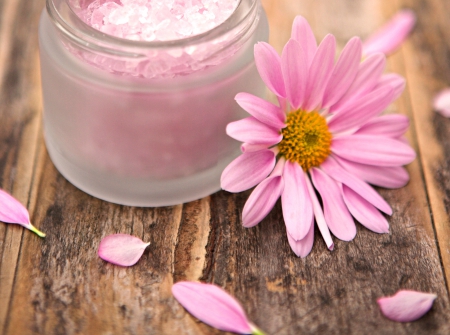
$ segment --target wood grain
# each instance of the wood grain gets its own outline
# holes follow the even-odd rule
[[[40,81],[37,45],[37,37],[30,38],[28,29],[17,18],[33,23],[37,26],[38,14],[42,8],[42,4],[37,1],[30,5],[24,2],[12,0],[1,4],[0,57],[0,116],[2,121],[0,125],[0,165],[2,181],[2,188],[11,193],[21,202],[28,205],[30,189],[33,176],[37,146],[37,139],[41,132],[41,104]],[[12,290],[16,277],[17,264],[23,235],[23,229],[17,226],[8,226],[1,224],[0,229],[0,250],[2,251],[0,265],[0,326],[1,330],[6,323],[9,305],[12,297]]]
[[[336,35],[339,49],[353,35],[366,36],[397,10],[404,7],[412,8],[420,15],[416,29],[410,40],[388,61],[388,69],[406,76],[408,84],[407,91],[388,110],[408,115],[412,119],[408,138],[419,156],[408,168],[412,180],[406,187],[396,190],[378,190],[392,206],[395,214],[390,219],[390,234],[378,235],[358,225],[358,235],[352,243],[335,240],[335,251],[329,252],[316,229],[314,249],[306,259],[298,259],[291,251],[287,242],[280,204],[256,227],[249,229],[241,227],[241,211],[250,192],[235,194],[220,192],[191,203],[166,208],[136,208],[111,204],[94,198],[75,188],[56,171],[46,152],[41,125],[41,109],[37,36],[38,17],[45,1],[0,0],[0,156],[1,188],[10,192],[29,208],[33,224],[48,234],[44,240],[18,226],[0,224],[0,333],[10,334],[222,334],[190,316],[171,296],[171,285],[178,280],[200,280],[219,284],[241,301],[251,320],[269,334],[449,334],[450,230],[449,226],[450,192],[449,170],[450,164],[450,121],[434,113],[430,102],[434,92],[450,83],[449,51],[450,47],[450,4],[444,0],[398,0],[391,2],[380,0],[301,0],[263,0],[271,29],[271,42],[279,52],[290,36],[291,25],[295,15],[302,14],[312,24],[317,38],[323,38],[328,32]],[[431,311],[419,321],[403,324],[392,322],[382,316],[375,301],[378,297],[392,294],[403,288],[437,293],[438,297]],[[117,232],[133,234],[151,243],[141,260],[132,268],[122,268],[106,263],[97,257],[97,248],[102,237]]]
[[[450,66],[448,62],[448,53],[450,49],[450,35],[446,27],[448,23],[443,13],[450,10],[447,1],[440,2],[434,1],[425,3],[418,1],[409,1],[408,5],[415,10],[422,13],[435,13],[434,20],[427,20],[419,15],[419,23],[411,40],[418,48],[413,50],[410,42],[406,44],[404,50],[403,64],[398,64],[404,68],[409,85],[410,107],[416,128],[416,137],[419,147],[422,167],[434,223],[441,258],[446,276],[447,286],[450,282],[450,225],[449,216],[450,205],[449,162],[450,149],[447,135],[450,130],[450,123],[443,117],[433,111],[431,104],[433,95],[445,85],[450,85]],[[414,53],[417,57],[405,57],[409,53]]]

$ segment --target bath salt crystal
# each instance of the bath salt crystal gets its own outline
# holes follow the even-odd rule
[[[141,41],[152,41],[156,40],[163,41],[180,39],[204,33],[223,23],[234,11],[241,0],[117,0],[69,0],[72,7],[79,17],[90,26],[107,34],[126,39]]]

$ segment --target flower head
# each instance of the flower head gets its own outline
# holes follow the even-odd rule
[[[330,231],[338,238],[347,241],[352,240],[357,233],[353,217],[366,227],[378,233],[387,233],[389,228],[387,221],[379,211],[392,215],[390,205],[368,184],[391,188],[401,187],[408,182],[409,176],[402,166],[414,160],[415,153],[402,136],[410,125],[407,117],[400,115],[381,115],[384,109],[400,95],[404,88],[404,79],[396,74],[382,74],[385,67],[385,56],[381,53],[370,54],[362,61],[362,41],[356,37],[350,39],[335,64],[335,37],[329,34],[317,45],[310,27],[304,18],[298,16],[294,22],[291,38],[284,48],[281,57],[268,43],[260,43],[255,46],[255,61],[261,77],[269,89],[277,96],[279,104],[275,105],[260,98],[246,93],[236,95],[236,102],[252,116],[227,125],[228,135],[242,142],[242,154],[224,170],[221,180],[222,188],[231,192],[240,192],[256,186],[244,207],[242,220],[245,227],[251,227],[259,223],[270,211],[280,196],[289,242],[294,252],[299,256],[305,257],[311,250],[314,238],[314,218],[329,249],[334,248]],[[316,190],[322,198],[320,203]]]

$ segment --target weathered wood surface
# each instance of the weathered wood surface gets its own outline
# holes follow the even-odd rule
[[[56,171],[46,152],[41,126],[41,101],[36,30],[44,0],[0,0],[0,187],[10,192],[29,208],[33,223],[48,234],[44,240],[18,226],[0,224],[0,334],[222,334],[190,317],[171,295],[170,288],[174,282],[186,279],[213,282],[225,288],[242,302],[250,318],[269,334],[450,334],[449,286],[450,278],[450,140],[450,121],[433,112],[430,100],[439,89],[450,84],[450,3],[446,0],[358,0],[263,0],[271,28],[271,42],[279,52],[289,37],[293,17],[300,13],[310,21],[319,39],[329,32],[337,35],[339,48],[353,35],[366,36],[399,8],[407,7],[415,10],[419,18],[414,34],[388,62],[389,69],[406,76],[408,84],[405,94],[389,109],[408,115],[412,121],[408,137],[419,156],[408,168],[412,181],[400,190],[379,190],[395,210],[390,220],[391,232],[387,235],[377,235],[360,226],[357,237],[351,242],[335,241],[335,251],[328,251],[318,233],[311,255],[299,260],[289,249],[279,203],[259,226],[251,229],[241,228],[240,214],[249,192],[236,195],[220,192],[199,201],[167,208],[145,209],[114,205],[93,198],[76,189]],[[392,294],[402,288],[433,292],[439,295],[430,313],[415,323],[399,324],[385,319],[378,310],[375,298]],[[102,236],[117,232],[130,233],[150,242],[151,246],[136,266],[124,269],[104,262],[95,255]]]

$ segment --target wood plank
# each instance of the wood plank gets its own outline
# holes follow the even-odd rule
[[[23,25],[23,21],[34,22],[37,27],[38,16],[43,6],[43,2],[35,1],[31,6],[19,1],[13,0],[2,5],[0,36],[1,45],[0,54],[0,113],[1,120],[0,127],[0,172],[2,178],[2,188],[11,193],[25,205],[29,205],[29,195],[34,166],[37,147],[37,139],[41,132],[41,106],[40,77],[38,64],[37,37],[30,38],[29,26]],[[2,251],[0,259],[0,310],[0,331],[4,330],[16,272],[18,258],[21,248],[21,243],[24,232],[22,227],[2,224],[0,226],[0,250]]]
[[[445,271],[447,285],[450,290],[450,222],[449,218],[450,202],[450,186],[448,173],[450,166],[450,147],[448,143],[448,135],[450,131],[450,122],[432,110],[432,97],[443,87],[450,84],[450,66],[448,62],[448,55],[450,48],[450,38],[447,15],[450,11],[450,7],[447,1],[433,1],[427,2],[408,0],[403,0],[399,3],[413,9],[416,13],[420,13],[417,26],[409,42],[405,44],[403,62],[400,66],[404,67],[409,85],[408,90],[410,98],[410,108],[413,114],[417,140],[420,150],[420,159],[423,169],[423,178],[425,179],[442,263]]]
[[[317,236],[312,254],[300,262],[290,257],[287,244],[273,246],[274,241],[283,241],[283,228],[280,210],[272,214],[258,227],[260,235],[248,244],[259,244],[258,248],[285,251],[280,257],[281,261],[274,260],[274,252],[267,251],[268,264],[238,278],[239,284],[233,283],[225,274],[239,272],[231,269],[224,271],[222,279],[215,273],[206,277],[228,287],[244,302],[252,301],[251,319],[270,333],[285,334],[299,333],[306,334],[326,333],[337,334],[426,334],[430,333],[447,334],[449,329],[448,309],[449,305],[435,240],[420,164],[416,161],[408,167],[412,182],[405,188],[398,190],[380,190],[381,194],[393,205],[395,214],[390,220],[391,234],[382,236],[374,234],[360,227],[357,238],[351,243],[337,242],[336,250],[330,254],[324,252],[325,246]],[[425,291],[438,290],[439,299],[430,314],[419,321],[409,325],[401,325],[390,322],[380,316],[375,303],[377,296],[393,294],[399,288],[412,288]],[[337,7],[350,8],[355,2],[347,2],[348,6],[323,1],[318,3],[324,13],[304,0],[305,7],[311,6],[310,11],[336,29],[331,31],[338,35],[338,43],[351,36],[333,20]],[[376,13],[370,4],[360,5],[370,11],[371,16],[354,14],[358,19],[375,28],[389,16],[384,11],[385,1]],[[401,100],[389,111],[410,114],[410,96],[404,95]],[[404,63],[403,56],[414,60],[413,53],[404,55],[400,53],[390,60],[389,69],[403,72],[403,67],[395,66],[399,61]],[[260,265],[261,251],[248,254],[247,258]],[[230,255],[217,256],[216,262],[226,262]],[[365,37],[370,31],[356,31],[354,33]],[[372,17],[380,17],[379,23],[371,23]],[[245,264],[238,269],[248,269],[249,264]],[[276,36],[282,35],[274,30],[270,32]],[[231,222],[240,221],[238,215]],[[409,132],[410,141],[415,132]],[[266,315],[273,316],[269,322]],[[309,18],[307,13],[300,13]],[[346,38],[339,38],[342,33]],[[433,264],[428,263],[431,258]]]
[[[273,212],[258,228],[257,236],[248,241],[239,240],[235,245],[244,245],[242,252],[246,252],[251,262],[231,268],[237,261],[230,263],[229,259],[235,260],[234,254],[216,255],[215,264],[223,262],[222,276],[211,272],[205,278],[226,286],[246,303],[252,302],[251,316],[255,322],[270,333],[304,333],[308,334],[323,333],[385,334],[422,333],[448,333],[449,327],[447,294],[435,242],[424,186],[421,180],[420,166],[416,160],[409,168],[412,182],[404,189],[392,191],[381,190],[397,212],[391,219],[391,234],[382,236],[373,234],[362,228],[353,243],[337,242],[337,249],[329,256],[321,240],[316,237],[316,244],[311,255],[305,260],[299,262],[288,254],[287,242],[274,247],[274,243],[283,241],[283,228],[280,210]],[[380,317],[375,302],[376,297],[393,293],[400,288],[413,288],[427,291],[438,290],[440,302],[433,309],[435,320],[423,320],[407,326],[392,323]],[[319,14],[323,22],[333,22],[334,11],[327,10],[328,15]],[[319,2],[322,6],[350,8],[355,2],[333,6],[331,2]],[[373,12],[373,6],[362,6],[370,11],[371,16],[359,15],[359,20],[370,22]],[[393,107],[393,111],[407,112],[404,99]],[[244,270],[245,275],[230,278],[230,273],[236,273]],[[228,226],[225,231],[218,236],[229,236]],[[260,260],[266,250],[268,260]],[[247,234],[237,229],[236,236]],[[272,29],[272,36],[282,35]],[[243,203],[229,199],[227,203]],[[239,214],[231,222],[239,222]],[[223,198],[216,205],[226,202]],[[269,22],[277,21],[269,16]],[[221,250],[220,245],[212,250]],[[223,245],[232,244],[224,240]],[[365,32],[355,32],[363,36]],[[267,315],[272,315],[271,319],[267,320]],[[316,7],[312,12],[319,13]],[[274,249],[279,251],[277,257]],[[432,259],[433,265],[427,262]],[[318,251],[318,243],[322,250]]]
[[[13,24],[13,20],[16,16],[17,8],[20,0],[12,0],[8,1],[0,1],[0,40],[1,44],[0,53],[0,90],[4,75],[8,64],[8,55],[9,55],[12,42],[13,33],[12,32]]]
[[[177,239],[192,240],[191,232],[178,229],[182,218],[200,212],[206,200],[188,204],[189,214],[182,210],[182,206],[154,209],[134,208],[110,204],[93,198],[75,188],[56,172],[44,150],[42,173],[35,194],[45,195],[39,202],[39,207],[35,213],[35,218],[49,234],[43,247],[33,239],[25,238],[17,278],[34,278],[17,282],[7,330],[7,334],[76,334],[115,333],[132,334],[180,332],[188,334],[199,334],[196,324],[185,313],[172,297],[170,292],[174,273],[185,273],[186,262],[175,262],[174,256],[178,247]],[[107,263],[97,257],[98,244],[102,237],[117,232],[132,234],[152,243],[137,265],[130,268],[120,268]],[[202,220],[183,220],[185,225]],[[189,249],[182,246],[184,252],[192,254]],[[43,253],[35,253],[38,248]],[[20,310],[20,316],[15,312]]]

